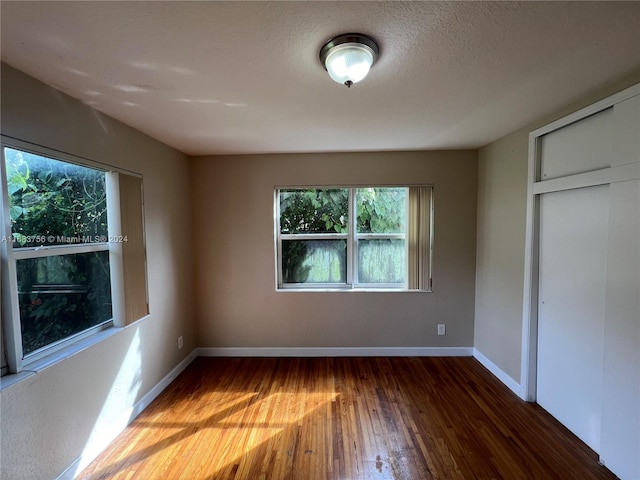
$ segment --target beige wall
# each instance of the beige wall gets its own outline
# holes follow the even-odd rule
[[[55,477],[109,432],[116,422],[127,416],[133,405],[186,357],[195,347],[196,341],[191,309],[191,277],[188,161],[185,156],[27,76],[2,63],[2,134],[141,173],[144,178],[146,235],[147,239],[150,315],[99,344],[75,355],[1,392],[0,396],[2,479],[50,479]],[[177,351],[177,335],[184,335],[185,348]]]
[[[479,150],[478,175],[478,221],[475,326],[475,347],[515,381],[520,382],[521,361],[522,309],[524,281],[525,226],[528,156],[528,135],[530,131],[626,88],[640,81],[640,71],[633,72],[572,103],[566,107]]]
[[[474,346],[517,382],[520,376],[521,327],[524,269],[525,221],[527,190],[527,160],[528,132],[523,130],[502,139],[480,150],[478,169],[478,196],[475,328]]]
[[[476,153],[471,151],[435,152],[309,154],[203,157],[193,159],[191,169],[195,266],[196,306],[199,347],[473,347],[476,215]],[[396,184],[427,183],[434,185],[435,226],[434,230],[433,293],[345,292],[275,292],[273,187],[303,185]],[[447,336],[436,336],[438,323],[447,323]]]

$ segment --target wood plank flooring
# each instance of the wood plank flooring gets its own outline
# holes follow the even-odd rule
[[[617,478],[597,462],[597,455],[537,405],[522,402],[473,358],[411,358],[198,358],[80,475],[80,479],[108,479],[269,480],[389,479],[400,480],[453,479],[613,479]]]

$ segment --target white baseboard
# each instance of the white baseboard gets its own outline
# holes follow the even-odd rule
[[[85,452],[73,462],[61,475],[57,477],[57,480],[71,480],[77,477],[87,465],[89,465],[124,429],[127,426],[175,379],[198,355],[198,349],[194,349],[190,354],[164,377],[129,409],[124,412],[121,421],[114,423],[125,426],[117,431],[113,432],[112,438],[100,438],[101,444],[98,449],[92,449],[92,451],[88,456]]]
[[[198,349],[196,348],[181,362],[173,369],[135,404],[128,423],[130,423],[146,408],[151,404],[153,400],[177,378],[179,374],[183,372],[189,364],[193,362],[198,355]]]
[[[513,379],[490,360],[478,350],[475,347],[473,350],[473,356],[486,368],[504,384],[517,395],[520,397],[521,395],[521,388],[520,384]]]
[[[198,356],[209,357],[345,357],[360,356],[364,357],[383,356],[473,356],[474,347],[214,347],[204,348],[200,347],[198,351]]]

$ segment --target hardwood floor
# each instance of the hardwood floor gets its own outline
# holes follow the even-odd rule
[[[411,480],[436,479],[615,479],[614,475],[597,463],[597,455],[537,405],[522,402],[473,358],[198,358],[80,475],[80,479],[244,479],[324,480],[329,479],[392,479]]]

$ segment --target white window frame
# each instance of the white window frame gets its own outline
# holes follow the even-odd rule
[[[409,227],[409,196],[408,191],[409,187],[405,186],[398,186],[392,187],[375,185],[371,187],[351,187],[349,193],[349,216],[350,220],[349,231],[351,238],[351,257],[353,276],[353,288],[362,289],[381,289],[408,290],[409,254],[407,236],[407,232],[399,233],[357,233],[356,204],[356,190],[359,188],[403,188],[407,189],[405,211],[407,212],[406,227],[407,231]],[[358,274],[359,244],[360,240],[377,240],[400,239],[405,241],[405,277],[403,283],[369,283],[359,282]]]
[[[405,184],[393,185],[374,184],[342,186],[338,185],[310,186],[277,186],[274,190],[274,244],[276,267],[276,291],[301,291],[305,292],[314,291],[358,291],[431,292],[431,263],[433,239],[433,209],[431,200],[429,216],[428,260],[426,264],[428,285],[426,289],[409,288],[409,249],[408,232],[400,233],[357,233],[356,202],[356,190],[364,188],[407,188],[418,187],[429,188],[432,194],[433,185],[409,185]],[[348,190],[348,210],[349,224],[348,233],[326,233],[284,234],[280,233],[280,191],[288,189],[298,190],[325,189],[343,189]],[[331,240],[333,239],[344,239],[347,243],[346,261],[347,265],[346,283],[283,283],[282,278],[282,240]],[[405,278],[403,283],[360,283],[358,277],[358,249],[360,240],[373,240],[375,239],[400,239],[405,240]],[[407,195],[407,229],[409,228],[409,195]]]
[[[122,276],[122,244],[118,242],[107,242],[22,248],[14,249],[10,239],[12,238],[6,172],[5,147],[104,172],[106,177],[108,232],[109,238],[121,236],[118,175],[122,170],[116,169],[73,155],[5,136],[0,136],[1,163],[0,168],[0,178],[2,230],[1,234],[6,241],[2,242],[2,327],[5,340],[5,352],[9,373],[15,374],[28,369],[33,364],[60,351],[109,328],[124,326],[124,292]],[[18,286],[16,270],[16,260],[94,252],[109,251],[109,263],[111,288],[112,318],[88,329],[52,343],[23,356],[21,324],[18,300]]]

